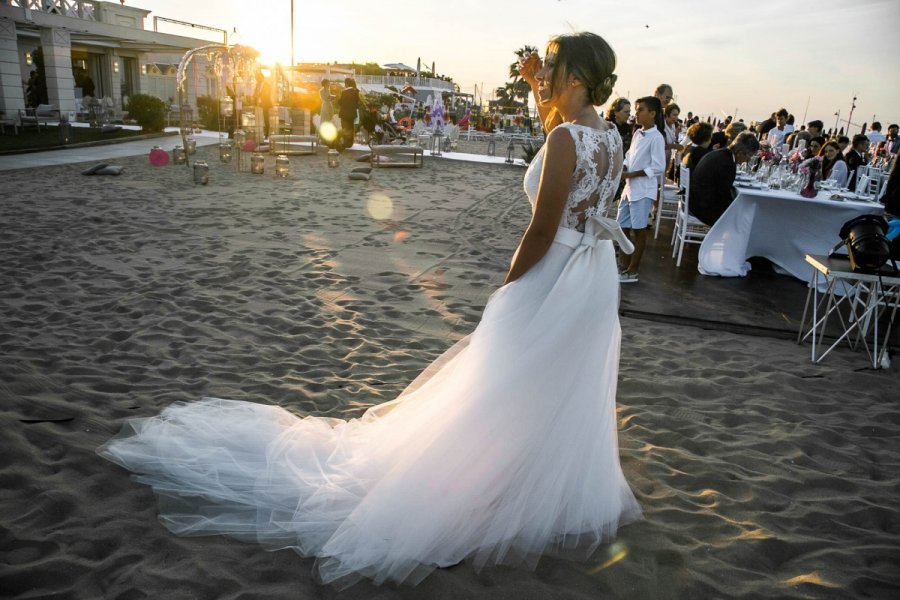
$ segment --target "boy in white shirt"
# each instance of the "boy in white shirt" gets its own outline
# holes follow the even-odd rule
[[[620,283],[632,283],[638,281],[638,271],[643,252],[647,243],[649,218],[652,206],[656,199],[658,177],[664,172],[666,155],[664,138],[656,127],[656,117],[662,109],[659,99],[649,95],[636,101],[637,111],[636,118],[642,129],[634,134],[629,150],[625,157],[623,175],[625,186],[619,205],[617,219],[624,232],[634,244],[635,250],[629,257],[622,257],[626,262],[621,265]]]

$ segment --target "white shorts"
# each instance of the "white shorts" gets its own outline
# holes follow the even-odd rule
[[[650,198],[642,198],[638,200],[630,200],[623,196],[620,200],[617,217],[617,221],[623,229],[643,229],[647,227],[649,223],[649,217],[654,200]]]

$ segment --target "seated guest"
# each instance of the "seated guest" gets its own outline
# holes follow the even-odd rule
[[[805,153],[805,157],[817,156],[819,152],[824,145],[826,141],[823,136],[815,136],[809,140],[808,148]]]
[[[871,124],[871,131],[867,134],[866,134],[871,144],[877,144],[882,141],[886,140],[886,136],[881,132],[882,126],[880,122],[876,121]]]
[[[846,150],[850,143],[850,138],[844,135],[840,135],[836,140],[841,150],[842,154],[846,154]]]
[[[758,124],[757,129],[757,133],[762,140],[765,136],[770,130],[776,126],[776,113],[773,112],[770,117]]]
[[[759,143],[753,133],[745,131],[740,134],[730,146],[707,153],[699,162],[691,173],[689,210],[697,218],[706,224],[712,226],[732,203],[736,194],[733,185],[736,175],[736,165],[749,161],[760,149]]]
[[[806,131],[810,134],[811,137],[821,136],[823,133],[824,123],[820,120],[813,120],[808,123]]]
[[[897,154],[900,150],[900,125],[896,124],[892,124],[888,127],[888,131],[886,139],[886,146],[890,154]]]
[[[692,143],[685,149],[682,162],[687,168],[693,170],[705,154],[709,153],[713,129],[712,124],[705,122],[699,122],[688,128],[687,135]]]
[[[864,134],[857,134],[853,136],[851,148],[846,152],[845,157],[849,173],[848,188],[855,191],[857,167],[866,164],[865,155],[869,145],[869,138]]]
[[[805,140],[805,146],[808,146],[811,139],[822,135],[822,130],[824,125],[821,120],[813,120],[808,123],[806,130],[796,131],[789,135],[786,139],[787,143],[790,144],[791,149],[796,149],[800,140]]]
[[[849,174],[847,164],[843,156],[837,143],[834,140],[826,142],[822,147],[817,156],[822,157],[822,180],[833,180],[839,187],[845,187],[848,181]]]
[[[729,143],[729,139],[727,135],[723,129],[716,129],[712,134],[711,139],[710,150],[716,150],[727,147]]]
[[[727,140],[727,145],[733,142],[740,133],[747,130],[747,126],[741,121],[732,122],[726,127],[724,132],[726,136]]]

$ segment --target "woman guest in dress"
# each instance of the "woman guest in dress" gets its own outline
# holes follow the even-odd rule
[[[627,153],[630,147],[634,130],[634,125],[631,120],[631,103],[627,98],[619,97],[610,104],[606,114],[606,120],[614,124],[622,139],[623,153]],[[619,183],[614,199],[617,203],[625,187],[625,181],[623,178]]]
[[[623,152],[627,152],[630,145],[634,128],[629,122],[631,114],[631,103],[627,98],[619,97],[610,104],[606,114],[606,120],[615,125],[622,139],[623,145]]]
[[[319,93],[321,101],[320,120],[320,126],[327,121],[331,121],[334,113],[332,103],[333,97],[330,91],[330,81],[324,78],[321,82],[321,87]]]
[[[684,151],[682,162],[688,169],[692,169],[698,164],[700,160],[709,150],[712,138],[713,128],[711,124],[707,122],[699,122],[690,126],[687,131],[687,135],[691,143]]]
[[[824,144],[817,155],[822,158],[822,178],[825,180],[833,180],[840,187],[846,187],[849,176],[849,172],[846,161],[840,151],[840,148],[836,141],[831,140]]]
[[[531,54],[522,66],[523,77],[532,85],[544,123],[552,112],[559,119],[525,173],[525,188],[533,213],[502,285],[490,298],[477,328],[426,368],[396,400],[375,406],[354,420],[298,415],[274,405],[216,399],[174,404],[157,417],[133,420],[99,454],[135,472],[164,499],[175,499],[159,517],[170,530],[183,535],[225,534],[314,557],[320,581],[347,584],[364,575],[376,582],[418,582],[433,570],[471,559],[476,570],[487,564],[535,565],[542,554],[557,550],[591,552],[641,512],[619,465],[616,404],[620,334],[616,261],[612,238],[632,250],[614,221],[605,217],[621,174],[623,158],[619,133],[593,108],[606,102],[614,85],[615,53],[599,35],[583,33],[560,36],[550,41],[544,63]]]

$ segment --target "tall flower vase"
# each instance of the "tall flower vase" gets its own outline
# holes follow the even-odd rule
[[[806,185],[799,191],[800,195],[806,198],[812,198],[817,195],[817,191],[814,185],[818,170],[818,161],[812,160],[809,165],[809,171]]]

